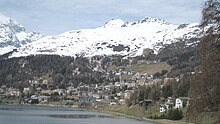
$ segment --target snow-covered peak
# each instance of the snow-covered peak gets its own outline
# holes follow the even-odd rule
[[[170,24],[164,20],[163,19],[153,18],[147,16],[147,17],[144,18],[137,22],[140,23],[152,23],[165,24]]]
[[[4,15],[0,13],[0,23],[8,23],[10,19],[11,18],[9,18]]]
[[[123,27],[145,27],[148,26],[146,27],[151,26],[157,26],[166,25],[164,26],[172,25],[164,20],[156,18],[146,17],[142,19],[141,20],[133,22],[129,22],[125,23]]]
[[[107,22],[106,22],[104,26],[101,27],[104,28],[114,28],[129,27],[141,27],[145,28],[143,27],[154,26],[167,25],[171,25],[171,24],[162,19],[154,18],[152,18],[148,16],[140,20],[132,22],[126,22],[120,19],[113,19]]]
[[[8,52],[12,51],[12,50],[22,46],[33,41],[38,40],[38,39],[43,37],[43,35],[34,32],[28,33],[25,32],[25,28],[15,20],[12,19],[0,13],[0,55]]]
[[[105,23],[106,24],[102,27],[105,28],[118,28],[122,27],[125,23],[123,20],[119,19],[113,19],[109,21]]]
[[[24,27],[15,20],[8,17],[1,13],[0,14],[0,25],[8,25],[12,26],[16,25],[21,28],[22,28]]]

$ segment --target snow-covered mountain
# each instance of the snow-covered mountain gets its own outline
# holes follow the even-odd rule
[[[25,32],[25,28],[20,24],[16,21],[7,17],[0,13],[0,55],[11,51],[33,41],[35,41],[43,37],[44,36],[39,33],[33,32],[27,33]]]
[[[87,57],[98,55],[114,55],[116,54],[128,56],[133,56],[142,55],[144,50],[147,48],[153,49],[155,53],[160,52],[160,49],[171,43],[180,42],[185,41],[186,47],[190,45],[194,45],[199,41],[195,40],[201,32],[199,28],[197,23],[191,24],[174,25],[166,22],[164,20],[147,17],[135,22],[126,22],[120,19],[110,20],[104,25],[100,27],[93,29],[87,29],[75,30],[63,33],[57,36],[50,36],[44,37],[34,42],[25,45],[19,48],[17,52],[13,53],[11,57],[15,57],[32,55],[43,54],[53,54],[67,56],[75,56],[76,54],[83,55]]]

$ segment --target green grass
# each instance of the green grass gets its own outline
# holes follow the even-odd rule
[[[62,101],[63,102],[59,101],[49,101],[48,104],[51,105],[56,105],[60,106],[69,105],[78,105],[79,103],[80,102],[76,102],[72,101],[74,102]]]
[[[152,121],[159,124],[189,124],[189,122],[185,122],[187,121],[184,119],[176,121],[165,119],[155,119],[157,120],[147,119],[151,116],[158,115],[158,116],[162,114],[159,111],[159,106],[158,104],[154,104],[154,105],[149,106],[146,111],[143,110],[145,109],[137,105],[129,107],[128,107],[125,105],[116,105],[107,107],[103,109],[97,111],[112,114],[118,116],[124,116],[132,118],[141,120],[146,119],[150,121]],[[187,110],[183,110],[184,113]]]
[[[143,73],[153,74],[157,72],[159,72],[163,70],[168,70],[168,72],[171,68],[172,67],[165,62],[160,62],[158,63],[147,64],[141,63],[143,64],[137,64],[133,66],[130,66],[126,69],[131,70],[132,70],[136,72]]]
[[[13,97],[9,98],[0,98],[1,103],[6,104],[19,104],[20,99],[16,97],[12,98]]]
[[[103,112],[114,112],[110,114],[119,115],[120,115],[129,117],[137,119],[142,119],[143,116],[144,118],[144,112],[142,108],[138,106],[134,106],[128,107],[125,105],[112,105],[114,106],[110,106],[105,108],[100,111]]]
[[[148,106],[147,110],[145,112],[145,116],[146,118],[153,117],[155,115],[160,116],[161,114],[159,111],[159,104],[155,104]]]
[[[152,63],[150,64],[142,63],[129,66],[113,66],[109,67],[109,70],[113,70],[123,68],[125,68],[125,70],[130,71],[130,70],[134,72],[138,72],[143,74],[146,73],[151,74],[155,74],[157,72],[161,72],[162,70],[166,70],[170,71],[171,67],[170,65],[169,65],[165,62],[160,62],[158,63]]]

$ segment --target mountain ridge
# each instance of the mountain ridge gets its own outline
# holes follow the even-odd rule
[[[0,13],[0,55],[4,54],[20,47],[26,44],[37,40],[43,37],[43,35],[37,32],[32,32],[26,33],[25,30],[24,26],[17,22],[17,21],[10,18]]]
[[[43,36],[42,34],[34,32],[26,33],[24,26],[13,20],[3,15],[4,16],[0,16],[0,31],[1,29],[0,38],[0,54],[10,52],[16,49],[9,57],[17,57],[35,55],[42,54],[47,55],[51,55],[70,56],[75,57],[79,55],[87,57],[98,56],[120,55],[128,57],[133,57],[137,56],[144,55],[144,50],[150,49],[156,54],[157,54],[168,45],[178,42],[184,42],[185,46],[184,47],[195,45],[199,42],[198,38],[201,32],[201,30],[197,23],[176,25],[169,23],[164,20],[150,17],[146,17],[137,21],[133,21],[129,22],[118,19],[113,19],[108,21],[102,26],[92,29],[83,29],[68,31],[55,36]]]
[[[83,29],[68,31],[63,33],[56,36],[49,36],[41,38],[36,41],[23,46],[19,48],[17,52],[13,53],[11,57],[25,56],[42,54],[53,55],[70,56],[74,57],[77,55],[82,55],[86,57],[90,57],[98,55],[121,55],[129,57],[138,56],[143,54],[144,49],[148,48],[153,50],[156,55],[159,51],[160,53],[160,49],[171,43],[178,42],[182,39],[186,40],[186,46],[198,43],[198,40],[194,41],[189,39],[197,39],[197,38],[201,31],[197,23],[190,24],[174,25],[167,22],[161,19],[156,19],[148,17],[135,22],[126,22],[120,19],[114,19],[109,21],[105,24],[103,26],[92,29]]]

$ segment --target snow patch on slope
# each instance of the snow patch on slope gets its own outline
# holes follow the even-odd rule
[[[18,52],[13,53],[12,57],[27,56],[31,55],[44,54],[52,54],[64,56],[75,56],[78,54],[83,55],[87,57],[98,55],[116,55],[135,56],[142,55],[144,49],[148,48],[153,49],[157,54],[164,45],[169,44],[181,41],[178,39],[190,39],[196,37],[200,31],[197,24],[174,25],[170,24],[163,20],[159,19],[155,19],[148,17],[136,22],[125,22],[119,19],[109,21],[103,26],[98,28],[92,29],[87,29],[75,30],[63,33],[57,36],[50,36],[42,38],[36,41],[26,45],[18,49]]]

